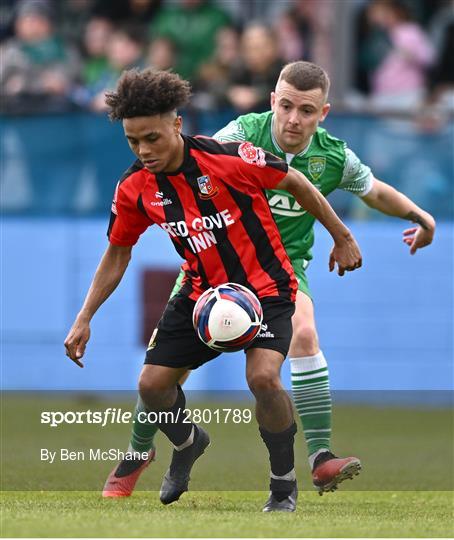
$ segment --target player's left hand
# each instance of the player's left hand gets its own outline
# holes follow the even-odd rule
[[[431,222],[428,222],[424,228],[421,225],[407,229],[403,231],[403,242],[410,247],[410,254],[414,255],[418,249],[428,246],[432,243],[435,232],[435,222],[432,217]]]

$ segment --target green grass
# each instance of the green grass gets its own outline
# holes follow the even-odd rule
[[[10,492],[2,494],[2,537],[229,537],[449,537],[454,534],[453,521],[452,492],[340,492],[321,497],[314,493],[302,492],[297,511],[293,514],[264,514],[259,511],[268,494],[255,492],[195,492],[185,494],[178,503],[165,507],[160,504],[157,492],[136,492],[130,499],[104,500],[98,493],[78,492]]]
[[[339,455],[357,455],[362,460],[363,470],[360,476],[343,484],[338,492],[319,497],[312,488],[302,431],[297,436],[295,449],[297,474],[301,491],[297,512],[293,514],[262,514],[261,509],[267,497],[269,466],[266,453],[255,423],[205,425],[212,438],[212,444],[193,470],[190,493],[185,494],[178,503],[165,507],[160,504],[157,491],[170,459],[170,446],[161,435],[157,438],[158,458],[139,480],[137,492],[129,499],[105,500],[99,495],[105,479],[115,463],[109,461],[57,462],[51,465],[40,461],[40,448],[84,450],[91,448],[126,448],[131,426],[115,424],[103,428],[91,425],[69,425],[52,428],[39,423],[42,410],[101,410],[113,405],[128,410],[134,405],[124,395],[109,401],[99,401],[89,396],[33,395],[5,394],[2,400],[2,536],[13,537],[246,537],[453,537],[453,434],[452,411],[445,409],[418,409],[335,405],[333,447]],[[251,407],[249,402],[209,404],[211,408],[230,406]]]

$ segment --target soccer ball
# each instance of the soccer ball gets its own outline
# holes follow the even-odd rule
[[[220,352],[232,352],[240,350],[253,341],[261,327],[263,313],[261,305],[255,294],[245,287],[235,283],[226,283],[207,290],[200,296],[195,305],[193,312],[193,322],[194,328],[200,339],[209,347]]]

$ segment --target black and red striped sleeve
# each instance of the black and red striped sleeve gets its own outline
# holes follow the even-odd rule
[[[141,193],[133,179],[129,178],[122,182],[119,182],[116,189],[112,206],[111,220],[109,225],[108,238],[111,244],[122,246],[132,246],[136,244],[140,236],[153,222],[141,209],[143,206]]]
[[[288,172],[288,164],[271,153],[267,152],[261,148],[255,146],[249,142],[244,142],[238,145],[237,153],[238,157],[236,164],[243,177],[252,179],[255,185],[259,185],[262,189],[274,189],[284,178]]]

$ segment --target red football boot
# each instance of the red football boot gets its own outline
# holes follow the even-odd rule
[[[339,458],[330,452],[326,451],[319,454],[316,458],[314,462],[312,474],[314,488],[318,489],[319,495],[321,495],[325,492],[335,491],[340,483],[347,479],[353,479],[353,476],[358,475],[361,469],[361,463],[359,459],[355,457]]]
[[[126,497],[131,495],[141,474],[155,458],[156,450],[150,450],[148,459],[144,460],[122,460],[112,471],[109,475],[104,486],[102,494],[103,497]]]

